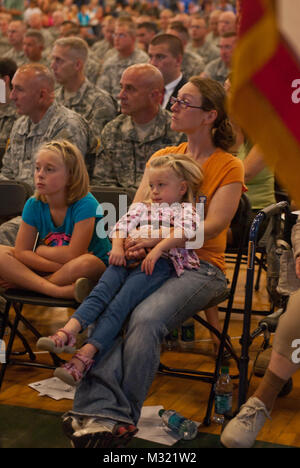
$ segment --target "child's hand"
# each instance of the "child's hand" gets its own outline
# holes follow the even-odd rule
[[[138,249],[129,251],[125,251],[125,256],[127,260],[140,260],[145,258],[147,253],[146,254],[146,250],[143,248]]]
[[[300,257],[299,255],[296,259],[295,263],[296,271],[296,275],[300,280]]]
[[[125,256],[124,249],[120,247],[113,247],[111,251],[109,253],[109,263],[110,265],[121,266],[126,266],[126,261]]]
[[[153,272],[156,263],[159,258],[161,257],[162,253],[161,249],[159,247],[155,247],[149,252],[143,261],[141,266],[141,270],[145,272],[146,275],[151,275]]]

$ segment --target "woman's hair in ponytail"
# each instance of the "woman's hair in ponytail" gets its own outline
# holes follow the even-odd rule
[[[215,146],[221,148],[226,151],[230,149],[235,142],[235,136],[230,122],[225,109],[226,95],[224,88],[220,83],[210,78],[200,78],[198,75],[190,78],[189,82],[190,82],[196,87],[197,87],[202,97],[202,109],[205,111],[216,110],[217,116],[212,127],[212,140]]]

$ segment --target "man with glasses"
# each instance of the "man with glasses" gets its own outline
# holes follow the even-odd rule
[[[190,26],[189,30],[190,36],[190,42],[186,45],[186,50],[200,55],[203,59],[206,65],[213,60],[219,58],[220,54],[219,50],[213,44],[206,40],[206,36],[208,31],[206,20],[201,15],[197,14],[192,17]]]
[[[131,18],[126,17],[122,17],[117,20],[114,35],[114,47],[116,52],[110,55],[108,59],[104,61],[100,76],[97,81],[97,86],[105,90],[115,98],[117,98],[119,91],[120,81],[123,71],[130,66],[134,64],[148,62],[149,57],[145,52],[140,49],[136,48],[136,27]]]
[[[236,33],[232,32],[228,32],[221,37],[219,46],[220,50],[220,58],[212,61],[206,66],[204,71],[201,77],[208,77],[220,82],[223,86],[231,70],[231,65],[232,57],[237,41],[237,37]]]
[[[153,38],[149,46],[148,52],[150,59],[150,63],[159,69],[164,79],[164,95],[161,104],[162,108],[169,110],[171,109],[171,104],[170,100],[172,97],[176,97],[179,90],[186,82],[186,80],[182,73],[181,68],[183,53],[183,46],[181,40],[174,35],[168,34],[159,34]]]

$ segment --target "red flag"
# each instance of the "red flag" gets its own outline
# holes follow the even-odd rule
[[[280,28],[277,5],[276,0],[240,0],[240,9],[239,38],[233,60],[232,96],[230,104],[230,112],[252,141],[261,147],[267,164],[273,169],[281,186],[285,187],[300,209],[300,61],[288,37],[289,43]],[[285,7],[289,9],[289,2],[281,2]],[[297,12],[300,20],[299,8]]]

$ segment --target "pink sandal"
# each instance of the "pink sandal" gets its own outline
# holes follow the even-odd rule
[[[91,359],[78,352],[73,357],[68,363],[64,364],[60,367],[55,369],[54,376],[58,378],[69,385],[74,386],[78,385],[84,376],[89,370],[95,361]],[[77,368],[74,362],[74,359],[78,359],[84,366],[84,368],[82,371]]]
[[[47,337],[41,337],[37,342],[37,349],[47,351],[58,354],[63,353],[73,353],[77,350],[74,346],[76,342],[76,337],[72,334],[63,329],[59,329],[54,335]],[[58,332],[62,332],[67,336],[67,340],[65,343],[62,337],[58,335]]]

